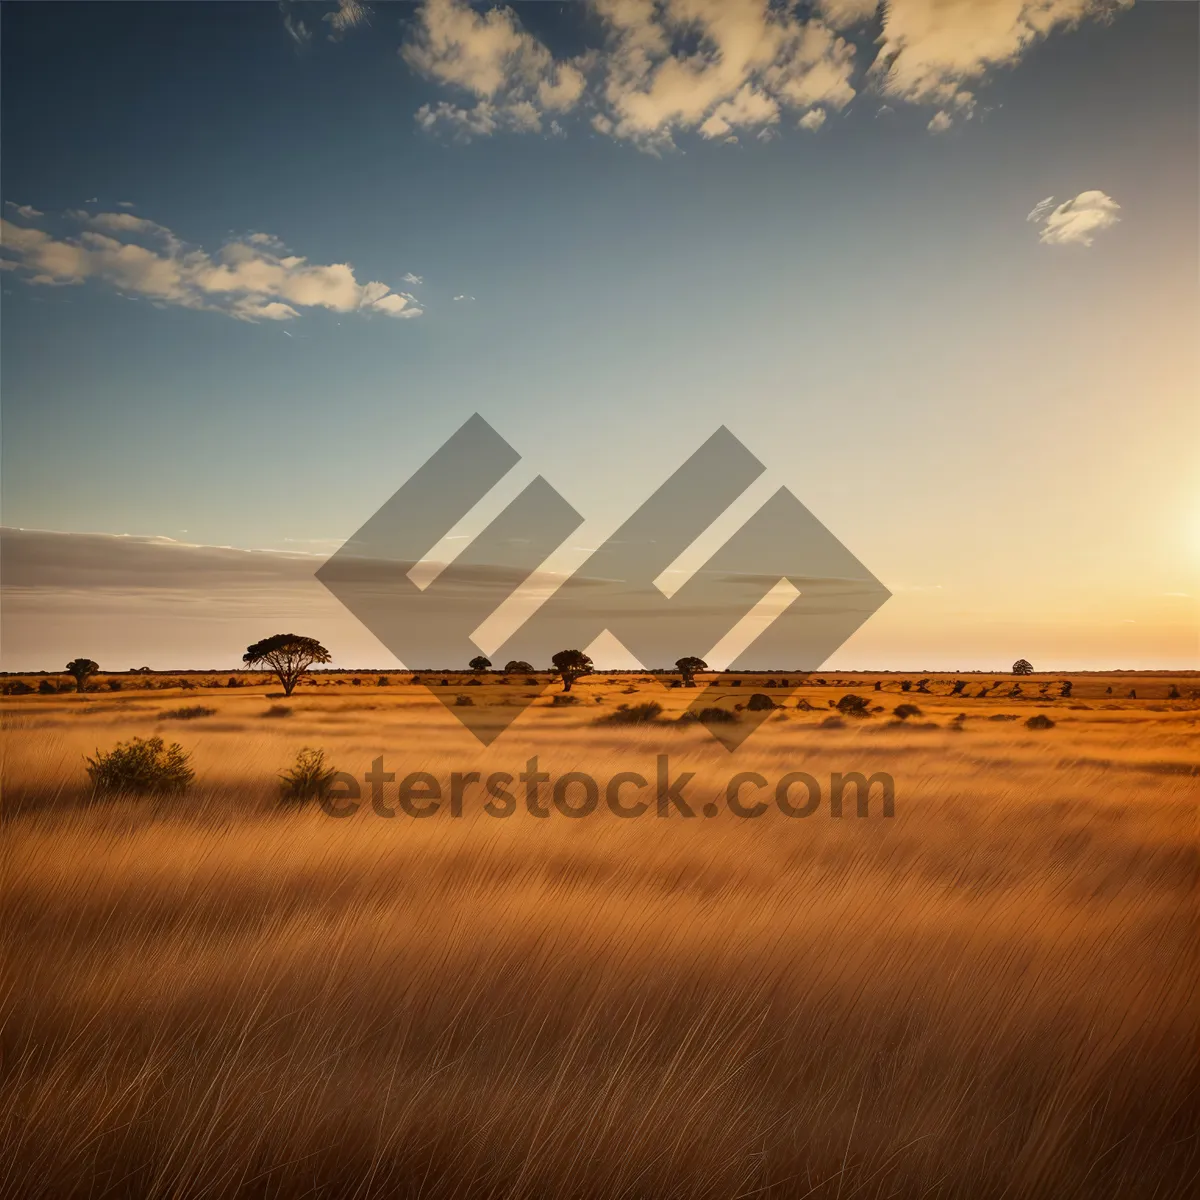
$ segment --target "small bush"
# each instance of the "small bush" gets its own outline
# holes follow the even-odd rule
[[[182,794],[194,779],[194,772],[189,765],[189,756],[178,743],[166,745],[160,736],[147,739],[134,738],[124,743],[118,743],[111,751],[104,753],[97,749],[95,758],[88,757],[88,774],[96,791],[110,793],[143,794]]]
[[[474,701],[470,696],[463,694],[458,694],[455,700],[455,706],[474,706]]]
[[[163,720],[173,719],[184,720],[207,717],[216,714],[215,709],[201,705],[194,705],[172,710],[163,711],[158,714],[158,719]]]
[[[121,679],[110,678],[107,682],[108,689],[113,692],[117,692],[122,690],[123,683]]]
[[[1033,730],[1049,729],[1055,727],[1055,722],[1051,719],[1043,714],[1036,714],[1025,721],[1026,728]]]
[[[5,685],[3,690],[5,695],[23,695],[30,694],[35,690],[32,686],[21,680],[16,680]]]
[[[750,696],[746,706],[749,711],[767,711],[775,708],[776,706],[774,701],[763,693],[755,693]]]
[[[840,729],[845,727],[845,723],[843,719],[839,717],[831,716],[820,722],[819,728],[828,729]]]
[[[1018,719],[1018,714],[1002,713],[989,716],[987,720],[996,721],[1010,721]]]
[[[654,700],[645,703],[633,705],[621,704],[614,712],[599,719],[598,724],[624,725],[644,724],[656,721],[661,715],[663,711],[662,706]]]
[[[228,688],[238,688],[243,686],[242,681],[232,676],[228,678],[225,686]]]
[[[39,694],[57,694],[57,686],[48,679],[42,679],[38,685],[38,689]]]
[[[335,767],[326,765],[324,752],[320,749],[302,748],[298,753],[292,766],[279,774],[281,797],[284,801],[299,803],[327,798],[337,772]]]
[[[736,723],[739,719],[736,713],[730,710],[712,706],[700,710],[694,713],[690,711],[684,713],[678,719],[679,723],[700,722],[707,725]]]
[[[377,679],[377,686],[381,687],[390,686],[390,679],[385,675],[380,675]]]
[[[481,681],[475,678],[468,680],[465,686],[472,686],[477,687],[481,686]]]
[[[264,717],[271,718],[281,718],[291,716],[293,711],[290,707],[283,705],[271,705],[263,714]]]
[[[525,686],[537,686],[539,682],[536,678],[532,677],[525,678]]]
[[[843,715],[858,719],[867,718],[870,713],[869,704],[862,698],[853,694],[846,694],[836,704],[837,711]]]
[[[922,715],[922,711],[917,705],[908,703],[902,703],[893,710],[894,717],[902,721]]]
[[[573,705],[578,703],[578,697],[567,693],[557,693],[553,696],[552,703],[555,706],[564,706]]]

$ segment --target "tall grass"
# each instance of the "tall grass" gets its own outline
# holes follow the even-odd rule
[[[485,751],[455,729],[438,701],[417,705],[401,689],[368,719],[302,698],[290,723],[257,722],[262,697],[218,696],[220,716],[185,730],[198,775],[192,800],[90,804],[81,784],[82,747],[152,729],[156,711],[38,713],[32,696],[10,714],[4,784],[20,801],[5,825],[1,1195],[8,1197],[559,1197],[1096,1198],[1186,1196],[1198,1166],[1194,1114],[1194,778],[1149,767],[1191,761],[1195,713],[1056,712],[1057,728],[1040,732],[969,715],[961,735],[857,721],[830,732],[799,720],[765,725],[735,757],[714,746],[701,728],[596,727],[593,709],[540,710],[547,729],[515,730]],[[276,773],[307,743],[361,776],[379,752],[392,770],[514,769],[539,750],[546,770],[654,771],[654,755],[669,749],[673,769],[696,771],[695,797],[716,796],[733,770],[889,770],[897,779],[896,818],[684,820],[379,818],[369,807],[345,821],[278,805]],[[923,696],[934,722],[951,714]]]

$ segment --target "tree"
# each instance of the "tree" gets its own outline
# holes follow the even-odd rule
[[[252,668],[264,664],[277,676],[284,690],[285,696],[290,696],[301,676],[315,663],[330,663],[331,654],[315,639],[289,633],[272,636],[250,646],[243,656],[243,663]]]
[[[472,659],[468,665],[475,673],[482,673],[488,670],[492,665],[489,659],[484,656],[480,655]]]
[[[529,663],[522,660],[511,660],[504,666],[504,673],[509,674],[516,674],[533,675],[534,669]]]
[[[99,666],[95,661],[84,658],[78,658],[68,663],[65,668],[66,672],[74,677],[78,692],[83,694],[88,679],[99,670]]]
[[[708,670],[708,665],[704,660],[695,656],[688,656],[677,660],[675,665],[682,677],[683,686],[691,688],[695,687],[694,676],[696,672]]]
[[[1034,668],[1028,660],[1020,659],[1013,664],[1012,671],[1013,675],[1030,675],[1034,673]]]
[[[581,651],[573,649],[561,651],[553,655],[552,662],[555,670],[559,673],[563,680],[563,692],[569,692],[575,680],[580,677],[593,673],[592,659]]]

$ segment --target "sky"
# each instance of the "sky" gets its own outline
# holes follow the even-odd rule
[[[695,567],[778,487],[788,487],[893,595],[829,660],[829,668],[1000,670],[1022,656],[1047,669],[1200,668],[1200,439],[1197,5],[1183,0],[895,0],[881,13],[870,0],[606,0],[497,6],[452,0],[372,5],[321,3],[4,4],[0,9],[0,383],[1,667],[51,670],[82,653],[110,668],[235,666],[246,644],[284,626],[323,638],[339,666],[388,666],[396,661],[312,575],[473,413],[481,414],[522,460],[431,556],[447,559],[538,474],[585,519],[538,574],[553,581],[574,569],[722,424],[767,468],[691,556]]]

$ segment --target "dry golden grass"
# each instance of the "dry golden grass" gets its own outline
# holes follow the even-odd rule
[[[820,711],[785,710],[731,756],[698,728],[597,726],[616,705],[655,698],[677,713],[689,694],[602,678],[577,685],[581,704],[557,709],[541,698],[502,739],[483,750],[420,688],[329,685],[275,700],[269,686],[5,698],[3,1106],[3,1197],[669,1197],[986,1198],[1184,1197],[1195,1184],[1196,817],[1199,704],[1164,699],[1171,682],[1187,697],[1196,677],[1077,677],[1072,700],[967,699],[872,690],[874,677],[799,693]],[[693,771],[691,802],[719,799],[732,772],[888,771],[896,781],[895,818],[843,816],[683,819],[485,817],[472,787],[461,818],[330,817],[277,804],[274,776],[307,744],[360,777],[379,754],[390,771],[519,770],[533,753],[546,771],[653,772],[656,753],[669,753],[672,772]],[[86,791],[83,754],[155,731],[191,750],[199,781],[182,799],[95,802]],[[910,699],[936,728],[895,727],[884,714],[834,730],[817,726],[847,690],[891,707]],[[501,703],[516,682],[474,689],[478,703]],[[187,720],[159,715],[197,703],[217,712]],[[1058,722],[1045,732],[1023,727],[1035,711]]]

